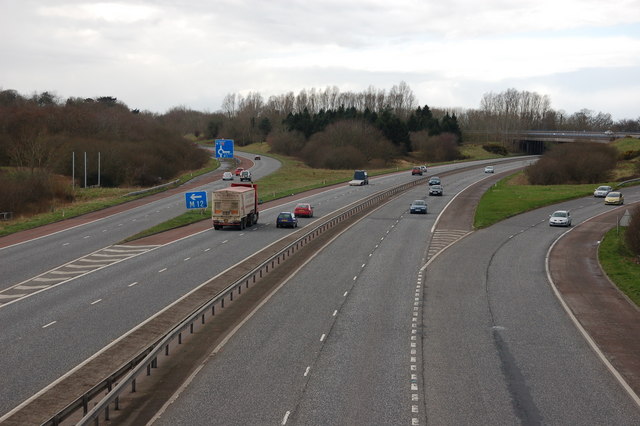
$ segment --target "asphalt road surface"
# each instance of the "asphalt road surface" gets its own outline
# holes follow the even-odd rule
[[[163,246],[151,247],[144,251],[104,265],[91,272],[73,276],[41,291],[0,306],[0,352],[0,375],[3,384],[0,388],[0,415],[5,413],[91,357],[202,283],[263,247],[282,237],[287,230],[274,228],[277,211],[292,209],[292,203],[261,212],[259,224],[243,232],[230,230],[216,231],[210,229]],[[89,224],[2,249],[2,267],[10,266],[5,254],[16,252],[11,259],[30,259],[20,268],[9,268],[13,280],[27,280],[48,269],[65,264],[64,273],[88,260],[85,255],[96,248],[125,250],[108,244],[125,237],[115,231],[124,226],[123,217],[131,218],[129,210],[97,221],[103,226],[95,229],[100,241],[95,247],[80,247],[75,254],[66,253],[65,238],[78,242],[86,239]],[[320,216],[382,189],[414,178],[408,172],[374,179],[365,187],[341,187],[309,197],[316,210],[316,216]],[[460,182],[482,179],[482,165],[478,169],[461,175]],[[468,164],[433,167],[433,173],[469,166]],[[48,245],[52,258],[47,258],[40,250],[41,245]],[[504,170],[518,166],[504,164]],[[183,194],[174,196],[183,201]],[[103,253],[112,257],[115,252]],[[110,228],[103,228],[107,220]]]
[[[546,251],[565,229],[548,227],[548,215],[555,209],[571,209],[575,225],[609,208],[600,199],[584,198],[523,214],[466,236],[441,253],[431,251],[434,220],[447,201],[429,198],[430,213],[426,216],[408,215],[407,208],[412,199],[424,198],[425,188],[415,188],[371,213],[334,241],[280,288],[208,362],[156,419],[155,424],[297,424],[302,425],[357,424],[597,424],[635,425],[640,419],[640,409],[610,373],[568,317],[550,287],[545,270]],[[624,190],[629,203],[640,199],[639,189]],[[458,187],[444,183],[454,193],[465,185]]]

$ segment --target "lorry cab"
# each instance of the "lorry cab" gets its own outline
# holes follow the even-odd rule
[[[368,185],[369,181],[368,180],[368,175],[367,171],[363,170],[355,170],[353,179],[349,183],[350,186],[357,186]]]

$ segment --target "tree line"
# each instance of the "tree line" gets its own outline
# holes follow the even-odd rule
[[[48,92],[27,97],[6,89],[0,92],[0,211],[11,211],[17,214],[46,210],[51,203],[72,201],[74,197],[70,178],[75,175],[78,185],[84,183],[84,154],[87,159],[87,185],[96,185],[100,173],[100,185],[107,187],[132,186],[149,186],[169,180],[182,172],[201,167],[209,161],[209,154],[190,143],[186,143],[183,135],[154,116],[130,109],[115,98],[109,96],[92,99],[70,98],[62,102]]]

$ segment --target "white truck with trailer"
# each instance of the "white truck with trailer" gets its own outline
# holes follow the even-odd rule
[[[220,189],[213,191],[211,195],[212,211],[212,224],[214,229],[218,230],[226,226],[232,226],[242,230],[257,223],[259,215],[258,208],[258,204],[257,185],[250,183],[232,183],[230,187]]]

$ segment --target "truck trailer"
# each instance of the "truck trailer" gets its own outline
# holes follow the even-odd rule
[[[220,189],[213,191],[211,195],[212,207],[212,224],[214,229],[218,230],[225,226],[233,226],[241,230],[253,225],[257,223],[259,215],[258,208],[258,204],[257,185],[250,183],[232,183],[229,187]]]

